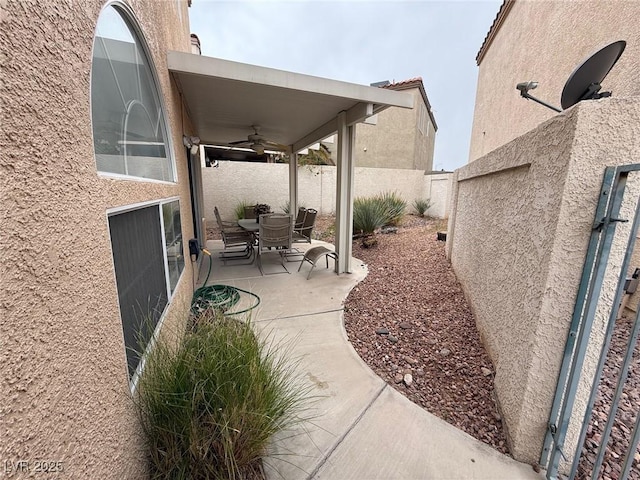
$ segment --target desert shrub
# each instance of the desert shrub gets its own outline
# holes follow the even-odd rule
[[[194,479],[240,479],[266,452],[267,443],[271,436],[296,422],[306,393],[294,379],[292,365],[283,361],[286,355],[276,354],[274,346],[256,336],[250,323],[227,318],[208,310],[193,322],[196,327],[186,332],[178,345],[160,339],[147,356],[144,370],[139,380],[135,401],[149,445],[151,465],[151,478]]]
[[[358,197],[354,200],[353,211],[353,228],[355,233],[359,233],[365,235],[369,235],[374,234],[375,230],[387,224],[389,216],[385,206],[378,197]]]
[[[290,212],[290,203],[288,200],[287,202],[281,205],[280,204],[280,208],[285,214],[289,214]],[[304,206],[303,204],[299,203],[298,206],[299,208]]]
[[[235,217],[237,220],[244,219],[245,217],[245,207],[253,206],[255,204],[252,202],[250,202],[243,200],[239,202],[238,203],[234,208],[234,213]]]
[[[405,214],[407,202],[400,197],[396,192],[385,192],[375,197],[383,206],[386,212],[387,219],[386,217],[385,225],[397,225],[401,220]]]
[[[420,216],[424,216],[425,212],[430,208],[431,204],[431,203],[430,199],[417,199],[413,201],[413,206],[416,211]]]

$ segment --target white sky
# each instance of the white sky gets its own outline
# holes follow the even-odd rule
[[[475,97],[477,74],[475,57],[498,11],[501,0],[430,1],[422,0],[397,0],[391,1],[369,0],[256,0],[250,1],[194,0],[190,9],[191,31],[200,38],[203,55],[367,85],[382,80],[399,81],[421,76],[439,128],[436,137],[434,169],[452,170],[467,163]]]

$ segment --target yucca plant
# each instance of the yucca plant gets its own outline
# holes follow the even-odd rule
[[[248,202],[244,200],[241,200],[234,208],[234,213],[235,217],[237,220],[244,219],[245,217],[245,207],[253,206],[255,204],[252,202]]]
[[[159,340],[147,356],[144,370],[139,380],[135,403],[148,441],[151,464],[151,479],[242,479],[248,471],[254,470],[261,457],[265,456],[268,441],[276,433],[298,422],[306,392],[293,376],[294,365],[284,362],[287,355],[277,354],[274,347],[256,336],[250,323],[228,318],[209,310],[193,322],[194,328],[185,333],[177,347],[166,341]]]
[[[353,221],[353,226],[354,232],[362,235],[366,237],[374,234],[377,229],[385,225],[388,220],[388,213],[383,203],[377,197],[359,197],[354,200]]]
[[[420,216],[424,217],[425,212],[430,208],[431,204],[431,203],[430,199],[416,199],[413,203],[413,207]]]
[[[385,192],[374,197],[383,205],[386,212],[387,218],[384,225],[397,225],[401,221],[405,214],[407,202],[403,199],[395,192]]]

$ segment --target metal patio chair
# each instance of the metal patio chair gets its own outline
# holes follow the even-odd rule
[[[219,213],[217,206],[214,206],[214,216],[215,214],[217,224],[221,232],[223,231],[230,232],[239,232],[245,230],[238,226],[237,222],[229,221],[223,221]]]
[[[224,250],[218,254],[225,266],[228,261],[246,260],[242,263],[248,264],[253,262],[254,250],[254,243],[255,237],[249,232],[242,229],[238,231],[229,231],[221,230],[221,234],[224,246]]]
[[[302,242],[311,243],[313,230],[315,225],[316,217],[318,212],[314,209],[310,208],[305,210],[304,215],[300,223],[296,222],[293,233],[293,242]]]
[[[282,266],[285,272],[276,272],[279,273],[289,273],[284,263],[284,255],[291,249],[293,228],[293,216],[289,214],[266,214],[259,217],[259,229],[257,259],[258,266],[262,274],[264,275],[262,264],[262,256],[271,253],[277,253],[280,257]]]

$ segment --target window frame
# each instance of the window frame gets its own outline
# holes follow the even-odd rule
[[[169,164],[171,171],[172,180],[163,180],[119,173],[102,171],[98,169],[98,163],[95,145],[93,149],[94,163],[98,176],[102,178],[174,185],[179,182],[174,144],[168,119],[168,113],[160,80],[153,56],[141,27],[131,7],[121,0],[108,0],[101,9],[95,22],[91,55],[92,63],[91,76],[93,72],[93,60],[98,21],[106,9],[113,7],[135,34],[137,43],[142,50],[147,60],[156,98],[158,102],[162,115],[161,127],[164,131]],[[92,91],[92,82],[90,77],[89,87],[90,119],[92,141],[94,138]]]
[[[165,274],[165,285],[167,298],[167,302],[157,322],[153,332],[150,336],[134,372],[130,377],[129,382],[130,391],[135,393],[140,376],[143,372],[147,357],[154,347],[165,320],[170,307],[175,297],[175,293],[179,290],[184,277],[184,273],[186,269],[186,258],[181,272],[176,283],[175,288],[171,291],[168,266],[168,257],[166,245],[166,240],[163,216],[163,205],[178,201],[178,210],[181,211],[180,206],[180,196],[174,196],[166,198],[146,201],[107,209],[106,214],[107,227],[108,226],[110,217],[131,212],[150,207],[156,206],[160,224],[160,235],[162,240],[163,262],[163,266]],[[122,325],[122,310],[115,273],[115,260],[113,256],[113,249],[110,241],[111,257],[114,276],[114,284],[118,298],[118,314]],[[125,364],[127,364],[126,350],[127,346],[125,344]],[[185,245],[183,240],[183,255]]]

